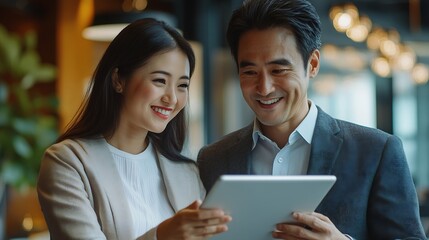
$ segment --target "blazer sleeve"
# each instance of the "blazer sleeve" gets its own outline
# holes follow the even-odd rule
[[[390,136],[386,142],[376,175],[374,180],[368,205],[368,229],[372,239],[400,239],[412,237],[416,237],[419,239],[425,239],[424,232],[420,221],[417,196],[401,141],[397,136]]]
[[[37,187],[39,201],[48,226],[52,240],[59,239],[63,240],[72,239],[86,239],[101,240],[106,238],[97,220],[97,216],[91,203],[90,196],[89,182],[84,175],[84,169],[73,152],[62,145],[54,145],[46,151],[42,160]]]

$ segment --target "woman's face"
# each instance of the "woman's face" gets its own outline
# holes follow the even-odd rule
[[[137,133],[142,131],[147,133],[147,131],[158,133],[163,131],[169,122],[185,107],[188,97],[188,87],[190,83],[190,68],[188,58],[180,49],[177,48],[172,50],[155,55],[149,59],[145,65],[135,70],[125,87],[124,93],[124,104],[121,113],[119,128],[125,128],[132,133]]]

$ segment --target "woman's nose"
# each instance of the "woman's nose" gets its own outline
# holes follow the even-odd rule
[[[167,90],[163,96],[162,95],[161,101],[170,105],[173,105],[177,103],[177,98],[176,93],[174,89],[167,89]]]

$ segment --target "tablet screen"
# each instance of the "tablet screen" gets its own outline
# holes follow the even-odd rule
[[[220,208],[232,216],[232,220],[228,225],[228,231],[215,236],[210,239],[221,240],[232,240],[237,239],[256,240],[273,239],[271,235],[277,223],[286,222],[293,222],[292,215],[293,211],[313,212],[336,181],[336,177],[331,175],[305,175],[283,176],[261,175],[222,175],[216,182],[204,201],[201,208]]]

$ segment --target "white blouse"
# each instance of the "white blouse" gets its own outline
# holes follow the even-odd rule
[[[168,199],[165,186],[162,175],[160,170],[156,153],[151,143],[149,143],[148,147],[142,152],[136,155],[125,152],[109,144],[108,145],[114,159],[125,188],[125,197],[129,206],[133,222],[134,235],[136,238],[140,236],[174,214],[174,211]]]

